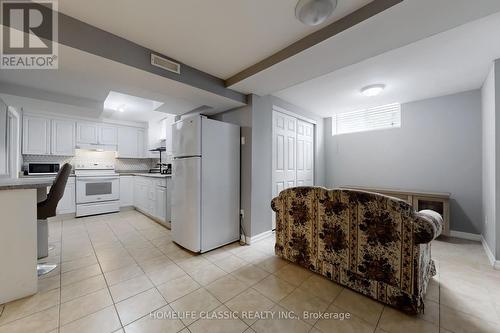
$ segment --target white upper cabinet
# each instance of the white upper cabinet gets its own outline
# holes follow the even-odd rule
[[[172,153],[172,126],[175,121],[175,116],[170,116],[163,120],[162,127],[162,132],[163,132],[166,144],[166,150],[168,153]]]
[[[117,145],[118,139],[118,131],[117,127],[113,126],[95,123],[81,122],[77,122],[77,137],[76,141],[80,144],[93,144],[106,145],[110,146],[113,145]]]
[[[41,116],[23,115],[23,139],[22,154],[44,155],[74,156],[75,152],[75,122],[69,120],[55,119]]]
[[[73,156],[75,152],[75,122],[66,120],[52,120],[51,125],[51,132],[52,136],[51,145],[51,154],[54,155],[69,156]]]
[[[137,142],[138,150],[137,157],[140,158],[145,158],[146,156],[145,135],[146,137],[145,130],[141,129],[138,129],[137,132]]]
[[[98,128],[98,143],[102,145],[117,145],[118,139],[118,131],[116,127],[104,125],[99,125]]]
[[[95,123],[88,123],[78,122],[77,125],[77,137],[76,139],[77,143],[90,144],[98,144],[98,125]]]
[[[34,116],[29,116],[25,115],[23,118],[23,139],[22,152],[23,154],[44,155],[50,155],[50,119],[42,117]]]
[[[142,129],[130,127],[118,127],[118,158],[145,158],[145,131]]]

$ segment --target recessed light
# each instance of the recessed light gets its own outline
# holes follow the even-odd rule
[[[125,111],[125,107],[123,106],[119,106],[117,109],[117,111],[123,113]]]
[[[370,85],[362,88],[361,91],[362,94],[368,97],[373,97],[378,95],[384,90],[386,86],[383,84],[373,84],[375,85]]]

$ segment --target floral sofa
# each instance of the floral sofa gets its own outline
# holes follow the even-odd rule
[[[297,187],[285,190],[272,200],[272,208],[276,213],[276,240],[275,251],[277,255],[322,275],[342,285],[413,315],[424,310],[423,300],[429,280],[436,273],[434,262],[431,258],[431,249],[430,242],[442,233],[442,218],[438,213],[431,211],[416,212],[411,206],[402,200],[378,194],[360,191],[339,189],[330,190],[319,187]]]

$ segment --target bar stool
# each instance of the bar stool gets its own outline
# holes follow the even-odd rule
[[[67,181],[72,169],[71,164],[65,163],[59,171],[51,188],[47,196],[47,199],[37,204],[37,225],[38,259],[44,258],[48,256],[48,218],[56,216],[56,209],[59,202],[63,196]],[[38,276],[44,275],[54,270],[57,266],[56,264],[44,263],[39,263],[37,267]]]

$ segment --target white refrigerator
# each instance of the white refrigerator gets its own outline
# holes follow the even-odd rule
[[[209,119],[203,116],[194,116],[175,122],[172,126],[172,146],[173,150],[171,218],[172,240],[192,252],[205,252],[238,240],[240,236],[239,222],[240,204],[240,126]]]

